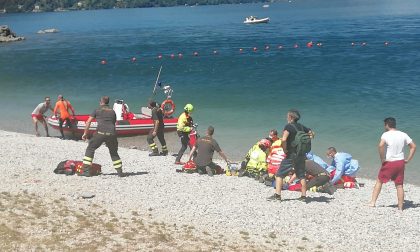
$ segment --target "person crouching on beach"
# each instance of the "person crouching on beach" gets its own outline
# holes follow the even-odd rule
[[[147,142],[152,150],[152,152],[148,155],[151,156],[161,156],[159,155],[165,156],[168,154],[168,150],[166,144],[166,142],[164,136],[164,127],[163,112],[161,108],[159,107],[155,101],[151,101],[150,103],[149,101],[149,107],[151,110],[151,114],[152,114],[151,118],[153,121],[153,125],[154,125],[153,129],[149,132],[149,134],[147,138]],[[162,147],[162,151],[160,154],[156,144],[153,139],[157,136],[160,143]]]
[[[175,162],[175,164],[181,165],[185,164],[181,161],[182,156],[186,150],[189,144],[190,139],[189,136],[193,126],[193,120],[191,116],[191,112],[192,113],[194,108],[192,104],[186,104],[184,108],[184,112],[179,116],[177,124],[177,133],[180,138],[181,142],[181,148],[178,153]]]
[[[217,165],[212,161],[214,151],[217,151],[221,157],[225,160],[225,161],[229,166],[229,162],[225,154],[224,154],[216,140],[213,137],[214,131],[214,127],[209,126],[206,132],[206,136],[199,138],[189,154],[189,160],[192,160],[195,151],[197,151],[197,155],[194,159],[195,165],[196,163],[198,173],[201,174],[207,173],[209,176],[213,176],[216,172]]]
[[[331,175],[331,184],[335,185],[339,187],[343,187],[345,188],[348,186],[345,184],[349,183],[354,185],[357,181],[356,180],[356,174],[360,168],[359,164],[357,160],[353,159],[352,155],[344,152],[337,152],[336,147],[329,147],[327,150],[327,157],[332,159],[331,166],[335,168],[330,171]],[[354,187],[349,187],[352,188]]]
[[[101,146],[105,142],[109,150],[110,155],[113,162],[113,166],[116,170],[119,177],[123,177],[124,175],[122,171],[122,162],[118,154],[118,143],[115,126],[116,122],[116,114],[114,110],[109,107],[109,96],[103,96],[100,100],[100,107],[94,110],[86,122],[86,125],[82,139],[86,140],[92,120],[96,118],[97,126],[97,131],[89,141],[83,160],[83,165],[82,169],[83,171],[79,176],[91,176],[90,172],[95,152],[95,150]]]
[[[61,139],[65,139],[63,131],[63,123],[66,122],[66,127],[67,127],[72,130],[72,135],[73,139],[75,138],[74,134],[74,130],[73,130],[70,118],[70,110],[73,116],[76,114],[71,104],[67,99],[66,101],[62,95],[58,95],[56,104],[55,105],[54,110],[53,112],[56,118],[58,117],[58,112],[60,115],[58,119],[59,121],[59,127],[61,135]]]
[[[31,115],[34,125],[36,133],[36,136],[40,137],[40,134],[38,130],[38,122],[42,123],[44,127],[46,132],[46,136],[49,137],[48,127],[46,122],[45,119],[45,113],[49,108],[52,112],[53,110],[52,106],[51,108],[51,103],[50,96],[49,98],[48,96],[44,98],[44,102],[41,103],[37,105],[37,106],[34,110]]]
[[[403,210],[404,196],[404,191],[403,186],[405,165],[413,158],[416,150],[416,146],[413,140],[405,133],[396,129],[396,118],[389,117],[384,120],[384,125],[385,131],[382,135],[378,146],[381,166],[372,194],[372,199],[368,206],[375,207],[377,199],[382,189],[382,184],[387,182],[390,180],[394,181],[397,190],[398,208],[399,210]],[[405,145],[409,145],[409,156],[405,160],[404,149]]]

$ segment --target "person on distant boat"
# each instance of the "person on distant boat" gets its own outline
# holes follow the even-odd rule
[[[96,118],[97,126],[97,131],[89,141],[83,160],[82,172],[78,175],[87,177],[91,176],[91,170],[93,159],[96,149],[100,147],[105,142],[109,150],[110,155],[113,162],[113,166],[116,170],[119,177],[124,177],[125,175],[122,171],[122,162],[118,154],[118,143],[115,125],[116,123],[116,115],[114,110],[109,107],[109,96],[103,96],[100,100],[100,107],[94,110],[86,122],[86,126],[81,139],[86,140],[92,120]]]
[[[151,101],[150,103],[149,101],[149,107],[151,110],[152,115],[151,118],[153,121],[153,128],[149,133],[148,138],[147,136],[147,141],[149,145],[153,152],[148,155],[150,156],[158,156],[160,155],[165,156],[168,154],[168,150],[166,144],[166,142],[164,136],[164,127],[163,112],[161,108],[159,107],[155,101]],[[162,151],[160,154],[156,144],[153,139],[157,136],[162,147]]]
[[[225,154],[224,154],[216,140],[213,137],[214,131],[214,127],[209,126],[206,132],[206,136],[199,138],[189,154],[189,160],[191,160],[195,152],[197,151],[196,157],[194,159],[194,163],[196,164],[198,173],[203,174],[207,173],[210,177],[217,173],[217,167],[219,166],[212,161],[214,151],[217,151],[221,157],[225,160],[225,161],[229,166],[229,162]]]
[[[191,113],[192,113],[194,108],[192,104],[186,104],[184,108],[184,112],[179,116],[177,124],[177,133],[180,138],[181,142],[181,148],[179,151],[174,164],[178,164],[182,165],[184,164],[181,160],[182,156],[186,150],[188,146],[190,140],[189,135],[192,129],[193,125],[193,118],[192,120]]]
[[[36,134],[36,136],[40,137],[40,134],[38,130],[38,122],[42,123],[44,127],[46,132],[46,136],[49,137],[48,127],[44,117],[45,117],[45,113],[49,108],[52,112],[53,110],[50,103],[51,101],[49,96],[48,98],[48,96],[44,98],[44,102],[41,103],[37,105],[37,106],[34,110],[31,115],[33,123],[34,123]]]
[[[73,140],[74,138],[74,130],[73,130],[70,118],[70,110],[73,116],[76,114],[71,104],[67,99],[66,101],[62,95],[58,95],[57,101],[55,105],[53,113],[57,119],[59,113],[60,115],[59,119],[58,117],[59,123],[59,127],[61,135],[61,139],[65,139],[63,131],[63,126],[64,120],[66,123],[66,127],[68,127],[72,132]]]
[[[347,182],[351,182],[355,183],[356,182],[355,178],[357,173],[360,168],[358,161],[352,158],[350,154],[342,152],[337,152],[336,147],[329,147],[327,150],[327,157],[332,158],[331,166],[335,168],[331,171],[331,177],[332,177],[330,182],[334,185],[343,184],[343,185]]]

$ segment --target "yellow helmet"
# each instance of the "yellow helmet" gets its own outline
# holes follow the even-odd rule
[[[189,113],[191,113],[192,112],[194,108],[192,104],[186,104],[184,108],[185,111]]]

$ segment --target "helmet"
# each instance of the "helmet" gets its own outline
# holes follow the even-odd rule
[[[259,145],[263,145],[264,147],[269,148],[271,146],[271,142],[268,140],[264,138],[265,139],[261,139],[259,142]]]
[[[192,112],[194,108],[192,104],[186,104],[184,108],[185,111],[189,113],[191,113]]]

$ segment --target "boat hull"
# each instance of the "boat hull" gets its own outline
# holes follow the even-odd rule
[[[268,18],[263,18],[263,19],[247,20],[244,21],[245,24],[255,24],[268,23],[270,19]]]
[[[138,119],[134,119],[119,121],[117,121],[116,126],[117,137],[126,137],[140,135],[147,135],[154,126],[152,118],[140,118]],[[71,135],[73,129],[75,136],[80,138],[83,134],[86,126],[86,122],[90,115],[75,115],[71,121],[72,123],[72,129],[68,128],[64,122],[63,129],[65,135]],[[177,118],[164,118],[165,132],[176,131]],[[59,122],[58,118],[52,117],[48,117],[47,123],[54,129],[59,130]],[[89,134],[93,134],[97,128],[97,123],[95,119],[91,123],[89,130]]]

